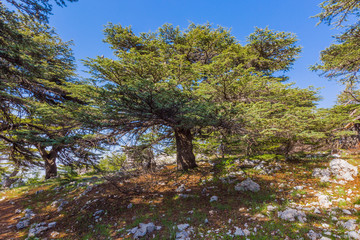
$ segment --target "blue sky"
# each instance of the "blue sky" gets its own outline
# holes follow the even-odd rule
[[[132,25],[134,32],[143,32],[154,31],[165,23],[170,23],[181,28],[186,28],[190,21],[198,24],[209,22],[215,25],[219,25],[233,29],[232,33],[241,43],[245,44],[245,38],[254,31],[255,26],[263,28],[267,26],[271,29],[296,33],[299,39],[299,43],[303,48],[299,58],[294,65],[292,70],[288,73],[291,82],[295,82],[297,86],[304,88],[311,85],[317,88],[322,88],[319,93],[323,99],[319,102],[318,107],[330,107],[336,102],[336,96],[340,91],[342,87],[335,82],[331,82],[315,73],[309,70],[309,66],[319,61],[319,52],[334,42],[333,36],[338,32],[323,24],[316,27],[317,19],[309,18],[320,12],[319,4],[323,1],[311,0],[304,0],[300,1],[288,0],[225,0],[221,1],[209,0],[151,0],[80,0],[76,3],[69,3],[67,8],[54,7],[53,16],[51,16],[50,23],[64,40],[73,40],[74,44],[73,49],[78,65],[80,75],[87,76],[82,72],[87,69],[81,65],[81,59],[103,55],[107,57],[112,57],[112,52],[107,44],[102,42],[104,25],[110,22],[125,26]]]

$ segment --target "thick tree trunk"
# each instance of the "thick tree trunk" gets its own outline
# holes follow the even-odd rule
[[[57,168],[56,161],[60,148],[58,147],[53,147],[48,153],[45,149],[45,147],[39,145],[38,148],[39,151],[45,163],[45,179],[53,178],[57,176]]]
[[[52,157],[50,156],[46,158],[44,158],[45,164],[45,179],[53,178],[57,176],[57,172],[56,157]],[[50,153],[49,155],[51,155]]]
[[[193,137],[190,130],[188,129],[177,128],[173,130],[175,131],[175,133],[177,152],[177,165],[178,169],[185,170],[192,169],[196,167],[197,167],[196,161],[195,160],[195,156],[193,153],[193,145],[192,143]]]

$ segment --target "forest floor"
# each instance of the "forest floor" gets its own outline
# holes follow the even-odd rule
[[[227,160],[199,161],[199,168],[186,172],[179,172],[174,165],[165,166],[151,173],[106,177],[98,176],[85,176],[67,181],[56,179],[0,192],[0,239],[133,239],[140,223],[154,223],[156,229],[147,229],[145,236],[139,239],[347,239],[354,238],[360,233],[358,224],[360,219],[360,179],[357,175],[353,181],[344,182],[333,179],[329,182],[323,182],[312,176],[313,168],[326,168],[334,157],[310,155],[295,162],[273,161],[265,161],[261,166],[253,167],[239,168],[240,161]],[[235,186],[249,177],[260,186],[260,192],[235,191]],[[287,209],[293,209],[298,213],[304,213],[305,219],[296,218],[291,221],[280,218],[278,214]],[[348,153],[340,157],[355,166],[360,166],[360,155]],[[29,222],[19,230],[17,224],[25,219]],[[35,231],[36,237],[28,234]]]

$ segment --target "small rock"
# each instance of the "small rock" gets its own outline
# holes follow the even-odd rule
[[[55,237],[59,236],[60,233],[55,231],[54,231],[50,233],[50,236],[53,238],[57,238]]]
[[[37,195],[41,193],[45,191],[43,190],[39,190],[34,193]]]
[[[278,213],[278,217],[284,220],[291,221],[295,221],[297,219],[302,223],[306,221],[306,216],[304,212],[295,209],[289,208],[288,208],[282,212],[280,210]]]
[[[183,192],[187,189],[185,189],[185,185],[183,184],[182,184],[174,191],[179,192]]]
[[[34,237],[43,232],[44,231],[45,231],[49,228],[47,227],[45,222],[41,222],[43,223],[33,224],[32,224],[29,230],[28,237]]]
[[[248,236],[252,233],[247,229],[243,229],[243,232],[245,236]]]
[[[57,223],[56,222],[52,222],[48,224],[48,228],[52,228],[56,226]]]
[[[154,223],[151,222],[147,224],[141,223],[140,223],[138,228],[136,230],[133,237],[135,238],[133,239],[137,239],[137,238],[145,236],[147,234],[152,233],[155,229],[156,228],[154,224]]]
[[[35,217],[35,213],[30,209],[25,209],[25,214],[24,218],[27,219],[31,219]]]
[[[234,235],[237,236],[245,236],[245,234],[241,228],[235,227],[236,229]]]
[[[100,210],[96,211],[93,215],[94,216],[98,216],[104,213],[104,210]]]
[[[27,227],[30,225],[30,221],[27,219],[22,221],[21,221],[16,224],[16,228],[19,230]]]
[[[189,198],[193,195],[185,194],[184,194],[180,193],[179,196],[181,198]]]
[[[349,210],[345,209],[342,210],[344,214],[351,215],[352,214]]]
[[[320,240],[332,240],[330,238],[326,237],[324,237],[324,236],[319,239]]]
[[[321,208],[328,208],[333,204],[329,201],[329,197],[325,195],[320,194],[318,197],[319,204]]]
[[[307,234],[308,237],[312,240],[316,240],[321,237],[321,235],[317,233],[312,230],[310,230]]]
[[[210,198],[210,202],[218,201],[218,197],[217,196],[213,196]]]
[[[68,203],[68,201],[62,200],[60,200],[60,204],[58,208],[57,207],[57,212],[61,212],[63,209]]]
[[[351,219],[344,223],[341,221],[340,220],[339,225],[341,225],[345,228],[351,231],[356,229],[357,226],[356,221],[357,220]]]
[[[353,239],[360,240],[360,236],[357,232],[353,231],[351,231],[347,233],[349,234],[348,235],[350,239]]]
[[[277,209],[277,207],[276,206],[268,205],[267,208],[268,211],[273,211]]]
[[[177,227],[179,231],[183,231],[189,227],[191,225],[187,224],[181,224],[177,225]]]
[[[176,239],[180,239],[183,240],[188,239],[189,235],[189,233],[185,231],[180,231],[182,232],[177,232],[176,235]]]
[[[322,182],[328,182],[330,181],[331,173],[329,169],[314,168],[316,169],[314,169],[312,175],[313,177],[317,177],[321,179],[319,180]]]

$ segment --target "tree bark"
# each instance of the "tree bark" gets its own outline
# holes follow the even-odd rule
[[[45,179],[53,178],[57,176],[57,168],[56,161],[60,148],[54,147],[48,153],[45,149],[45,147],[39,145],[38,148],[41,155],[45,163]]]
[[[192,143],[193,137],[190,130],[181,128],[177,128],[175,129],[174,129],[176,141],[177,153],[177,165],[178,169],[185,170],[192,169],[196,167],[197,167],[196,161],[195,160],[195,156],[193,152],[193,145]]]
[[[50,153],[48,157],[44,158],[45,164],[45,179],[55,178],[57,176],[57,172],[56,157],[49,156],[51,155]]]

